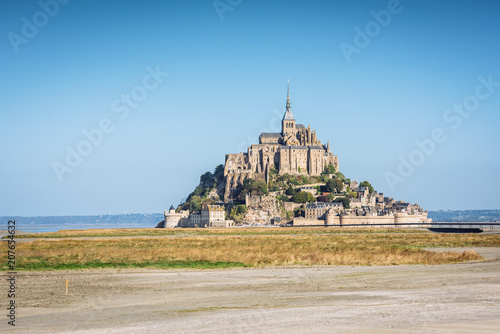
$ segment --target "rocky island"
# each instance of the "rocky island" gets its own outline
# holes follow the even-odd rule
[[[290,95],[288,87],[285,112],[281,123],[282,127],[281,132],[272,133],[264,132],[259,135],[259,144],[252,144],[246,152],[226,155],[224,165],[217,166],[213,172],[207,172],[201,176],[199,185],[177,209],[172,206],[165,213],[165,219],[157,227],[228,227],[238,225],[269,225],[302,226],[306,225],[345,226],[362,225],[407,227],[411,225],[427,225],[431,223],[426,212],[418,205],[396,200],[376,191],[368,181],[358,182],[345,177],[340,171],[338,157],[331,152],[330,142],[323,144],[318,138],[316,131],[305,125],[297,123],[291,109]]]

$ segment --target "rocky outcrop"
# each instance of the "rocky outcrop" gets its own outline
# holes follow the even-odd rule
[[[165,228],[165,222],[163,219],[162,221],[158,223],[155,227],[156,228]]]
[[[279,202],[273,197],[269,197],[265,196],[267,197],[263,197],[262,201],[253,204],[249,206],[247,211],[243,222],[249,224],[254,224],[258,223],[265,224],[270,224],[272,219],[280,216],[280,209]]]

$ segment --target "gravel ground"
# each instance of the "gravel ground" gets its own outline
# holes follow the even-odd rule
[[[16,284],[16,328],[7,325],[8,320],[4,315],[0,324],[0,332],[50,333],[313,333],[497,333],[500,326],[500,248],[476,248],[488,261],[483,262],[430,266],[377,266],[355,267],[347,266],[212,270],[104,270],[29,272],[18,273]],[[4,295],[1,309],[7,315],[6,302],[7,283],[3,278],[0,291]],[[65,294],[65,281],[69,280],[69,294]],[[433,248],[434,251],[451,250]],[[460,252],[466,248],[452,249]]]

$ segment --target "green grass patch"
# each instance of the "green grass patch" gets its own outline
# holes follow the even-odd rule
[[[213,269],[237,267],[248,267],[308,265],[383,265],[406,264],[439,264],[482,260],[480,256],[473,252],[431,252],[422,248],[437,247],[500,247],[500,235],[415,233],[409,234],[353,233],[329,234],[313,233],[315,234],[267,235],[235,235],[179,236],[172,238],[149,238],[145,237],[86,239],[60,239],[44,238],[19,242],[16,246],[16,270],[58,270],[100,268],[164,268]],[[0,270],[7,270],[7,259],[4,255],[0,260]],[[0,242],[0,254],[7,254],[7,242]]]
[[[140,262],[118,261],[109,262],[95,261],[91,261],[83,263],[71,262],[59,262],[49,261],[44,258],[32,259],[29,261],[19,261],[16,270],[23,271],[65,270],[96,269],[135,269],[140,268],[163,269],[222,269],[242,267],[248,267],[250,266],[239,262],[234,262],[194,260],[163,260],[155,262],[148,261]],[[5,267],[3,270],[7,270]]]

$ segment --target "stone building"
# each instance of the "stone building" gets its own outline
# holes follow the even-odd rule
[[[339,202],[331,202],[327,203],[321,202],[317,202],[313,203],[306,204],[305,215],[305,219],[325,219],[325,213],[331,209],[335,212],[340,213],[343,209],[343,204]]]
[[[305,192],[309,192],[311,195],[316,196],[318,193],[318,191],[316,187],[310,186],[302,186],[298,188],[300,189],[298,190]]]
[[[195,212],[192,212],[189,216],[189,218],[188,225],[196,227],[205,227],[202,223],[201,216],[201,212],[199,211]]]
[[[224,207],[217,205],[209,205],[200,211],[189,213],[189,210],[182,210],[177,214],[173,206],[170,207],[169,211],[165,211],[165,228],[184,227],[184,228],[213,227],[226,227],[235,226],[234,221],[230,220],[226,220]]]
[[[280,174],[295,174],[317,176],[323,172],[325,166],[331,164],[339,171],[338,159],[330,150],[329,142],[325,145],[319,141],[315,130],[311,130],[310,126],[306,127],[302,124],[297,124],[291,110],[289,88],[287,92],[286,109],[281,123],[282,128],[280,133],[261,133],[259,137],[259,144],[251,144],[246,153],[226,154],[224,174],[226,184],[224,202],[232,201],[237,194],[237,188],[247,178],[260,179],[267,182],[269,178],[269,170],[274,169]]]
[[[208,205],[201,210],[201,222],[203,226],[210,227],[226,227],[225,211],[223,207],[219,205]],[[227,221],[230,222],[232,221]]]
[[[182,210],[178,213],[176,213],[175,209],[172,204],[169,210],[164,212],[165,224],[165,228],[173,228],[179,226],[181,219],[187,219],[189,216],[189,210]]]
[[[428,218],[427,211],[423,211],[421,207],[417,204],[413,205],[405,202],[396,202],[392,203],[393,199],[385,197],[383,203],[376,203],[376,198],[382,198],[383,194],[375,193],[368,195],[368,205],[360,205],[359,199],[351,199],[350,209],[346,209],[342,207],[327,206],[339,203],[311,203],[306,205],[306,214],[304,218],[293,218],[293,226],[321,225],[328,226],[371,226],[376,225],[390,227],[414,227],[421,228],[430,226],[432,219]],[[352,203],[356,203],[355,207]]]

